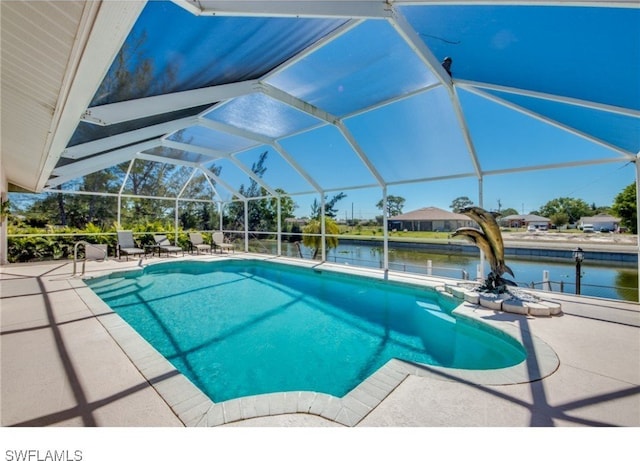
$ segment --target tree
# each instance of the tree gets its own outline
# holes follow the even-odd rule
[[[100,87],[89,106],[94,106],[136,99],[172,91],[175,85],[176,63],[172,63],[160,73],[156,71],[153,60],[146,52],[147,36],[143,30],[138,36],[126,41],[116,56]],[[116,218],[117,212],[115,200],[94,195],[89,198],[60,194],[56,194],[51,201],[43,203],[51,222],[80,228],[89,223],[99,225],[103,227],[110,226]],[[178,176],[176,166],[154,162],[146,162],[136,161],[129,175],[128,192],[138,195],[164,197],[171,179],[178,180]],[[94,192],[117,192],[119,185],[115,185],[116,180],[122,181],[127,173],[129,161],[119,166],[85,176],[80,182],[79,190]],[[156,219],[166,213],[169,208],[166,201],[143,199],[136,199],[125,202],[122,216],[127,226],[144,219]],[[122,127],[118,124],[106,126],[89,123],[80,123],[69,142],[70,147],[121,133]]]
[[[389,212],[389,216],[396,216],[402,214],[404,204],[406,200],[403,197],[391,195],[387,195],[387,207]],[[381,199],[376,205],[376,207],[383,211],[383,200]]]
[[[316,259],[322,247],[321,224],[320,219],[313,219],[303,229],[303,236],[302,241],[304,245],[315,250],[311,259]],[[339,241],[335,235],[339,234],[339,228],[336,222],[331,218],[325,216],[325,230],[326,234],[335,234],[325,236],[326,248],[337,248]]]
[[[252,231],[265,232],[273,232],[277,231],[278,199],[275,197],[257,199],[248,201],[248,229]],[[227,217],[230,228],[238,230],[244,228],[244,203],[235,201],[228,206]],[[283,228],[286,219],[294,216],[293,212],[298,205],[286,193],[282,188],[274,190],[280,195],[280,224]],[[268,195],[267,191],[259,185],[255,179],[251,178],[248,186],[241,185],[238,192],[246,198],[259,197],[264,197]],[[262,178],[267,170],[265,164],[268,158],[268,151],[264,151],[252,165],[251,169],[256,177]]]
[[[117,202],[115,198],[95,195],[82,195],[59,193],[47,194],[44,198],[34,201],[25,211],[27,218],[34,226],[39,227],[47,225],[66,226],[79,229],[83,228],[88,224],[92,224],[104,229],[109,228],[116,219],[117,207]],[[72,181],[66,185],[75,190],[91,192],[117,192],[117,186],[113,181],[115,176],[108,170],[89,174],[81,180]],[[63,186],[58,186],[58,190],[64,190]]]
[[[635,182],[626,187],[626,188],[615,197],[613,206],[612,207],[612,212],[618,217],[622,219],[622,224],[626,227],[631,230],[632,233],[637,234],[638,229],[637,226],[637,211],[636,188]]]
[[[103,228],[107,228],[113,224],[117,217],[117,203],[115,199],[107,200],[103,197],[99,195],[91,195],[86,198],[88,205],[87,223],[91,223],[96,224]],[[117,192],[118,188],[117,179],[113,169],[109,169],[101,171],[95,172],[84,177],[81,190],[94,193],[107,192]]]
[[[580,199],[566,197],[562,197],[551,200],[539,209],[539,214],[545,217],[550,218],[555,215],[563,213],[567,215],[569,223],[576,223],[581,217],[590,216],[594,213],[591,208],[584,200]]]
[[[325,195],[325,216],[334,219],[337,215],[337,210],[335,209],[337,202],[338,202],[347,196],[344,192],[340,192],[329,199]],[[311,218],[319,220],[321,215],[321,207],[316,198],[311,205]]]
[[[169,193],[172,189],[170,179],[177,167],[176,165],[158,162],[136,160],[130,170],[128,164],[122,164],[116,167],[123,178],[129,172],[126,190],[135,196],[154,197],[164,197],[173,195]],[[151,221],[161,219],[166,216],[175,203],[162,200],[157,200],[145,198],[133,198],[123,203],[122,218],[122,225],[128,227],[137,222],[144,220]]]
[[[261,231],[272,230],[270,224],[274,219],[272,214],[272,210],[268,210],[266,201],[264,200],[249,200],[247,204],[248,209],[247,212],[248,218],[247,229],[254,231]],[[233,229],[239,230],[245,227],[244,210],[244,202],[235,201],[228,205],[227,212],[228,226]],[[260,197],[266,195],[266,191],[262,188],[254,178],[250,178],[249,186],[242,184],[239,189],[240,195],[249,198]],[[252,164],[251,170],[257,178],[261,178],[267,170],[265,163],[268,157],[268,151],[264,151],[259,156],[258,160]]]
[[[512,208],[507,208],[500,211],[501,216],[505,217],[508,216],[514,215],[518,215],[519,213],[516,209]]]
[[[454,213],[460,213],[461,210],[466,207],[471,206],[475,203],[472,200],[466,196],[462,196],[453,200],[450,206],[450,207]]]
[[[551,223],[557,228],[559,228],[569,223],[569,217],[566,213],[562,212],[559,212],[561,213],[556,213],[550,216]]]
[[[280,226],[284,229],[286,218],[294,218],[294,211],[298,206],[295,202],[290,196],[286,195],[286,191],[280,188],[274,189],[280,196]],[[268,208],[273,216],[277,216],[277,198],[272,198],[268,200]]]

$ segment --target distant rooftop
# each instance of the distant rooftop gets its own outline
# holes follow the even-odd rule
[[[435,207],[425,207],[402,214],[390,217],[389,221],[429,221],[444,220],[472,221],[471,217],[461,214],[452,212]]]

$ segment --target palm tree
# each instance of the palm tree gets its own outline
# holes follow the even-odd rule
[[[320,219],[313,219],[303,229],[302,243],[306,246],[314,249],[313,259],[316,259],[322,247],[321,224]],[[335,235],[339,234],[339,228],[336,222],[331,218],[325,216],[325,230],[326,234],[335,234],[333,235],[327,235],[325,240],[327,248],[337,248],[339,241]]]

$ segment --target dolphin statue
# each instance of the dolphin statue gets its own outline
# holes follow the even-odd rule
[[[479,207],[470,206],[462,209],[461,213],[466,215],[478,223],[485,235],[496,261],[496,267],[492,269],[497,276],[501,276],[505,272],[514,277],[513,271],[504,263],[504,245],[501,232],[494,215]]]
[[[483,251],[489,263],[492,272],[498,274],[499,270],[499,266],[493,249],[491,245],[483,232],[473,227],[461,227],[456,230],[451,237],[463,237],[472,243],[476,245],[479,249]]]

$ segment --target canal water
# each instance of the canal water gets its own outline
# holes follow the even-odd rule
[[[389,266],[390,270],[426,274],[430,260],[432,274],[436,276],[460,279],[467,277],[475,279],[479,262],[479,256],[472,254],[438,252],[418,248],[394,248],[390,241],[389,258]],[[618,263],[609,263],[601,261],[591,261],[587,259],[581,264],[581,295],[633,301],[638,301],[638,272],[636,264]],[[513,256],[507,258],[506,263],[512,269],[515,277],[505,276],[516,282],[519,286],[543,289],[543,272],[548,271],[550,284],[545,285],[552,290],[575,294],[576,286],[576,266],[574,260],[540,259],[527,259]],[[345,242],[341,241],[338,247],[327,252],[327,260],[334,263],[379,268],[383,268],[383,250],[382,243],[365,244]],[[301,256],[296,244],[283,243],[282,248],[283,255],[295,257]],[[276,242],[261,241],[258,245],[271,253],[275,253]],[[300,248],[303,258],[311,259],[313,251],[300,243]],[[488,265],[485,265],[485,274],[489,272]]]

